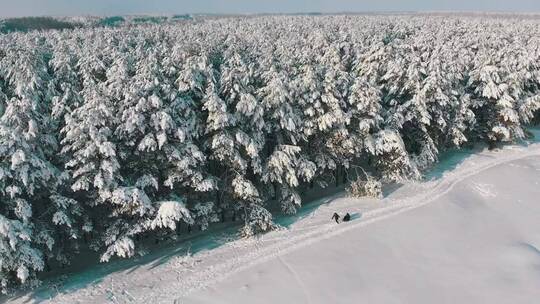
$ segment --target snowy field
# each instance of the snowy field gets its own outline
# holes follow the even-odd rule
[[[349,199],[340,194],[307,204],[295,218],[279,218],[285,228],[254,239],[233,240],[227,233],[193,241],[175,250],[168,249],[168,256],[156,255],[147,259],[113,262],[65,278],[52,286],[50,281],[34,292],[20,297],[7,299],[7,303],[316,303],[531,303],[540,298],[540,185],[540,143],[527,146],[509,146],[497,151],[464,151],[446,155],[429,176],[430,180],[410,183],[388,190],[383,200]],[[341,214],[351,212],[353,221],[337,225],[329,219],[335,211]]]
[[[428,205],[384,220],[372,219],[373,223],[362,227],[362,220],[337,228],[321,241],[292,252],[281,254],[265,262],[237,273],[217,284],[188,296],[181,303],[533,303],[540,298],[540,206],[538,199],[540,192],[540,156],[529,156],[483,168],[441,188],[435,193],[428,191],[434,198]],[[341,208],[338,203],[330,208]]]
[[[297,249],[389,217],[444,198],[460,181],[510,157],[524,157],[528,152],[504,152],[472,157],[465,167],[458,166],[469,153],[446,153],[478,145],[497,148],[531,138],[528,129],[540,122],[540,19],[523,16],[431,16],[427,14],[399,15],[283,15],[207,18],[201,20],[130,23],[116,26],[90,25],[75,29],[8,33],[0,37],[0,294],[7,295],[43,285],[31,295],[36,300],[53,298],[57,301],[138,302],[181,298],[237,272]],[[330,185],[362,198],[369,192],[383,201],[344,199],[342,194],[317,191]],[[495,199],[496,188],[483,181],[470,189],[488,199]],[[337,226],[329,220],[333,212],[352,212],[353,223]],[[427,175],[434,180],[397,185],[390,183],[418,180],[442,159],[442,166]],[[387,184],[384,196],[378,191]]]

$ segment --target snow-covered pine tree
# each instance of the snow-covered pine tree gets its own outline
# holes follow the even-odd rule
[[[261,231],[266,231],[272,228],[272,216],[263,205],[264,201],[261,196],[258,180],[262,170],[261,160],[259,154],[264,145],[263,126],[264,128],[263,110],[256,98],[254,85],[257,80],[254,74],[254,66],[246,62],[248,54],[239,52],[234,49],[227,49],[222,54],[223,63],[219,67],[219,78],[215,82],[219,87],[217,96],[212,97],[212,91],[204,106],[209,112],[209,118],[213,116],[210,110],[220,110],[214,113],[220,116],[222,121],[221,126],[215,125],[206,132],[214,133],[211,138],[212,158],[219,171],[223,172],[220,178],[221,189],[224,194],[223,198],[235,201],[232,208],[241,212],[245,224],[241,234],[248,236]],[[231,45],[241,44],[238,42]]]
[[[540,26],[533,20],[480,17],[433,18],[425,16],[263,16],[255,18],[228,18],[179,23],[151,24],[0,35],[0,272],[1,291],[20,281],[33,282],[36,271],[68,261],[91,240],[91,247],[103,253],[104,262],[114,256],[130,257],[141,248],[140,236],[159,237],[181,231],[184,224],[204,229],[212,222],[232,216],[246,221],[241,233],[247,235],[270,230],[275,203],[288,214],[296,211],[309,182],[327,183],[350,166],[387,181],[413,177],[436,161],[438,153],[450,147],[461,147],[467,141],[509,142],[529,135],[526,128],[540,118]]]
[[[121,210],[119,216],[122,222],[129,222],[131,229],[123,238],[127,241],[132,240],[131,235],[136,235],[160,228],[173,230],[177,229],[178,221],[192,226],[193,220],[188,209],[189,204],[194,204],[194,191],[206,192],[213,188],[212,180],[205,180],[204,171],[204,157],[192,140],[197,138],[196,113],[192,107],[191,100],[179,92],[175,84],[178,69],[172,66],[165,68],[162,63],[170,61],[168,53],[163,53],[164,47],[157,47],[157,52],[148,53],[142,48],[134,52],[138,59],[132,71],[134,75],[122,91],[124,96],[119,119],[120,123],[115,132],[123,152],[120,161],[124,178],[120,191],[137,192],[143,197],[144,208],[140,209],[135,205],[120,206]],[[134,215],[131,207],[136,207],[139,211]]]
[[[303,132],[307,142],[306,152],[310,154],[309,158],[314,160],[317,165],[317,170],[322,174],[328,175],[335,180],[334,174],[338,167],[336,156],[331,146],[339,146],[339,140],[347,137],[345,125],[349,122],[343,110],[344,102],[344,91],[343,82],[348,82],[347,75],[340,66],[339,57],[339,49],[331,45],[331,41],[322,32],[316,32],[310,41],[313,49],[307,49],[304,56],[312,58],[305,60],[307,64],[301,68],[299,78],[299,103],[303,112]]]
[[[120,173],[117,147],[112,136],[118,120],[115,115],[115,100],[107,97],[107,72],[112,45],[104,47],[106,38],[100,38],[93,41],[95,47],[83,49],[76,66],[82,88],[79,95],[85,101],[70,112],[64,115],[65,123],[62,129],[62,156],[69,160],[65,164],[67,171],[70,176],[71,190],[79,202],[84,205],[93,221],[84,226],[87,232],[96,231],[98,237],[94,239],[91,247],[96,250],[103,246],[99,237],[101,233],[107,234],[105,242],[107,246],[115,241],[115,236],[111,236],[107,231],[112,228],[108,220],[111,215],[108,209],[103,207],[111,198],[116,188],[123,179]]]
[[[347,105],[346,101],[350,93],[352,79],[351,74],[353,66],[352,62],[351,49],[347,36],[339,38],[340,32],[333,33],[336,37],[329,41],[324,53],[320,59],[320,63],[324,68],[322,84],[323,88],[321,99],[325,113],[319,119],[319,132],[328,134],[321,144],[326,148],[320,150],[325,156],[330,157],[336,163],[336,167],[333,171],[336,186],[338,185],[345,169],[349,167],[351,159],[349,155],[351,148],[349,140],[350,134],[348,125],[350,124],[350,114],[347,110]],[[317,143],[317,138],[309,141]],[[316,159],[320,159],[323,157],[317,156]],[[327,125],[330,120],[332,125]]]
[[[309,160],[305,146],[307,136],[302,132],[304,119],[301,107],[297,101],[303,93],[295,77],[299,73],[301,68],[297,67],[296,61],[302,62],[299,53],[295,55],[288,53],[289,48],[275,50],[269,49],[262,55],[261,66],[263,72],[261,76],[263,84],[258,93],[260,100],[264,107],[266,126],[266,143],[264,151],[265,158],[262,176],[262,180],[271,187],[272,199],[276,199],[282,211],[287,214],[295,213],[301,205],[301,198],[300,194],[302,182],[307,183],[314,179],[317,169],[315,163]],[[288,56],[298,56],[291,60]],[[291,43],[295,40],[286,40]]]
[[[411,159],[409,152],[401,134],[412,131],[403,128],[414,128],[414,125],[406,125],[407,120],[416,119],[419,111],[423,114],[419,116],[426,123],[427,116],[425,105],[420,101],[413,104],[411,90],[417,89],[414,83],[415,70],[410,71],[406,68],[410,60],[405,52],[404,48],[400,46],[403,42],[398,33],[385,35],[382,43],[374,43],[371,50],[361,60],[357,61],[355,69],[359,77],[375,88],[371,94],[378,93],[381,99],[380,103],[382,120],[379,126],[379,131],[374,134],[373,150],[376,174],[386,180],[397,180],[417,177],[419,173],[415,163]],[[413,77],[409,81],[409,75]]]
[[[499,142],[508,142],[525,137],[525,133],[522,127],[520,117],[520,101],[531,95],[525,89],[527,74],[527,64],[530,60],[522,49],[506,44],[505,41],[491,40],[481,49],[477,52],[468,83],[469,90],[472,91],[472,104],[479,127],[479,136],[492,143]]]
[[[379,131],[383,120],[381,116],[381,91],[362,76],[356,76],[350,90],[351,91],[347,100],[348,115],[350,116],[350,122],[348,126],[349,131],[349,135],[344,144],[344,148],[348,148],[342,152],[355,162],[366,162],[366,158],[371,159],[375,158],[375,139],[374,135]]]
[[[49,134],[50,122],[47,116],[53,92],[51,88],[46,59],[42,50],[43,46],[39,44],[33,44],[31,39],[12,37],[10,48],[3,50],[0,59],[0,72],[3,76],[3,95],[5,108],[0,119],[0,197],[2,203],[0,207],[0,290],[5,293],[13,282],[34,283],[35,273],[44,269],[46,257],[43,250],[51,250],[54,244],[54,234],[47,228],[54,224],[46,220],[51,218],[49,211],[49,194],[53,191],[58,172],[54,165],[49,162],[48,157],[55,153],[56,142],[53,136]]]

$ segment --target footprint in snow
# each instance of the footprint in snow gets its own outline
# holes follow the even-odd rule
[[[493,185],[489,184],[488,184],[477,183],[472,185],[473,189],[481,195],[482,197],[487,198],[492,198],[497,196],[497,194],[495,190]]]

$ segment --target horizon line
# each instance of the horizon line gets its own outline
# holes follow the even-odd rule
[[[0,15],[0,19],[9,19],[35,17],[94,17],[130,16],[170,16],[181,15],[204,16],[270,16],[293,15],[369,15],[415,14],[461,14],[484,15],[540,15],[540,11],[524,11],[492,10],[485,11],[479,10],[394,10],[367,10],[365,11],[344,11],[326,12],[322,11],[288,12],[257,12],[229,13],[225,12],[221,13],[199,12],[156,13],[149,12],[145,13],[119,14],[70,14],[66,15],[58,14],[59,15],[51,14],[19,15],[7,16]]]

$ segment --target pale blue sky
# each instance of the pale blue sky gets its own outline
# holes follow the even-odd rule
[[[281,13],[304,12],[353,12],[376,11],[500,11],[525,12],[540,12],[540,0],[355,0],[332,0],[328,1],[318,0],[272,0],[268,1],[252,0],[0,0],[0,16],[4,17],[38,15],[98,15],[153,14],[202,13]]]

